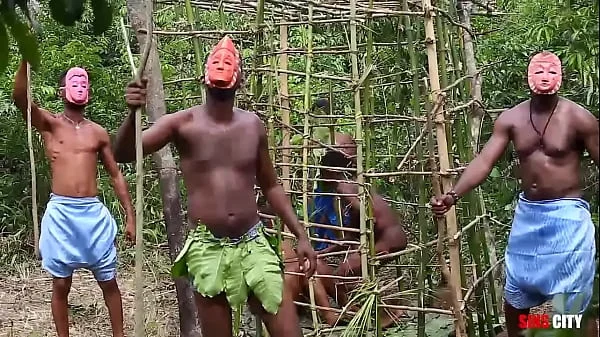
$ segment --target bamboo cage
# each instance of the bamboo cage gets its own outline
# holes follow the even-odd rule
[[[464,45],[470,42],[468,15],[475,13],[472,8],[460,16],[457,10],[464,10],[462,1],[401,0],[391,1],[357,0],[263,0],[179,1],[157,0],[154,9],[154,34],[162,59],[178,60],[179,64],[162,67],[168,111],[172,112],[202,103],[203,93],[200,78],[203,74],[203,63],[212,46],[227,33],[238,43],[244,61],[245,85],[238,93],[237,106],[259,114],[267,127],[272,158],[282,183],[313,242],[336,243],[313,235],[314,228],[328,228],[344,233],[359,233],[360,240],[343,239],[352,248],[323,256],[334,268],[350,253],[360,254],[362,266],[359,277],[343,277],[316,274],[309,282],[308,301],[299,302],[305,336],[384,336],[379,313],[400,309],[410,316],[399,318],[395,328],[401,336],[438,336],[436,329],[454,331],[457,336],[495,336],[495,328],[502,323],[496,271],[503,261],[497,259],[488,223],[497,221],[485,214],[483,200],[476,191],[467,196],[441,220],[435,219],[427,206],[433,193],[445,193],[477,150],[472,116],[480,99],[472,88],[473,80],[490,65],[468,68]],[[319,180],[320,158],[326,149],[336,148],[333,135],[337,132],[351,134],[357,145],[356,168],[347,170],[355,176],[360,204],[359,228],[321,224],[311,217],[311,203],[317,195],[332,195],[339,204],[340,194],[315,192]],[[334,303],[331,308],[317,308],[314,299],[313,284],[318,278],[331,278],[370,285],[368,295],[357,299],[361,311],[372,319],[364,321],[362,330],[353,331],[351,325],[330,327],[322,322],[318,309],[360,315]],[[379,193],[398,213],[408,237],[408,247],[402,251],[375,255],[371,193]],[[263,218],[276,224],[272,230],[282,237],[289,237],[276,217],[261,213]],[[446,303],[436,300],[435,295],[444,286],[452,298]],[[329,100],[329,109],[314,109],[314,102],[321,97]],[[267,334],[257,322],[257,337]],[[234,327],[239,330],[239,309]]]

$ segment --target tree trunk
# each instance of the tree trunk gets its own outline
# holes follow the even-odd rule
[[[159,174],[164,216],[167,230],[170,257],[172,261],[176,258],[183,245],[189,224],[183,221],[176,165],[169,144],[153,155],[153,161]],[[149,54],[145,75],[148,79],[147,94],[147,104],[146,108],[150,121],[155,121],[166,113],[166,108],[164,96],[163,82],[157,48],[154,41]],[[188,282],[184,279],[177,279],[175,284],[179,310],[180,330],[180,337],[202,337],[197,322],[193,294]],[[129,19],[142,49],[146,39],[146,33],[138,33],[138,29],[147,28],[147,19],[146,0],[127,0],[127,6]]]
[[[476,61],[473,41],[469,32],[463,29],[464,54],[467,71],[467,74],[471,76],[470,95],[474,102],[471,108],[470,121],[472,155],[474,157],[478,154],[480,145],[480,131],[482,119],[484,114],[482,92],[482,79],[481,72],[478,73]],[[488,251],[490,267],[497,264],[497,255],[494,235],[490,227],[488,219],[482,219],[482,226],[487,247],[482,247]],[[459,22],[468,28],[472,30],[471,19],[471,14],[473,5],[471,1],[463,0],[458,2],[459,6],[458,10]],[[501,286],[497,280],[502,273],[503,268],[499,267],[492,273],[494,281],[494,289],[496,293],[496,299],[501,299]],[[476,189],[478,197],[481,214],[486,213],[485,205],[480,187]],[[501,301],[497,301],[497,309],[500,313],[502,309]]]

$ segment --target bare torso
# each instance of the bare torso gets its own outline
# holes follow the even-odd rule
[[[202,107],[198,106],[179,112],[181,116],[178,120],[177,128],[174,142],[180,155],[180,165],[184,178],[188,196],[188,215],[195,225],[201,221],[216,237],[240,237],[259,221],[254,190],[258,159],[260,121],[256,115],[239,109],[235,109],[233,120],[226,124],[219,124],[209,117]]]
[[[76,197],[92,197],[97,195],[97,172],[98,154],[102,145],[99,131],[100,126],[90,121],[86,120],[80,124],[80,128],[76,130],[75,125],[60,115],[54,115],[51,130],[42,132],[46,156],[50,160],[52,176],[52,192],[58,195]]]
[[[532,120],[540,134],[544,134],[542,147],[540,143],[540,137],[532,127],[529,115],[529,101],[523,102],[507,112],[506,123],[510,124],[510,137],[519,159],[519,166],[521,187],[526,197],[531,200],[551,199],[565,197],[581,197],[580,178],[580,158],[584,149],[583,141],[579,135],[579,129],[577,116],[582,108],[568,100],[561,98],[557,107],[549,122],[545,133],[542,132],[550,114],[539,115],[533,114]]]

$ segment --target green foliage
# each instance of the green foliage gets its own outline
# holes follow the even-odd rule
[[[477,52],[478,61],[483,64],[502,59],[507,59],[501,65],[493,68],[484,78],[484,96],[489,103],[496,102],[500,104],[495,107],[507,107],[513,105],[515,101],[524,99],[528,94],[526,82],[526,68],[530,56],[543,50],[549,50],[557,54],[563,62],[563,87],[561,91],[564,95],[587,107],[596,114],[594,107],[598,105],[598,13],[598,2],[594,0],[571,1],[567,0],[537,0],[525,1],[506,0],[497,2],[499,9],[513,14],[499,20],[495,17],[491,18],[475,18],[474,25],[478,31],[488,31],[494,27],[497,31],[478,39]]]
[[[11,34],[17,43],[19,51],[23,58],[29,62],[34,69],[38,69],[40,62],[40,58],[37,41],[25,23],[20,20],[13,8],[4,5],[4,2],[0,7],[0,24],[2,25],[2,29],[6,29],[4,25],[7,26]],[[8,39],[6,36],[1,42],[6,44],[0,46],[0,47],[8,51]],[[7,59],[0,60],[0,65],[6,66],[7,62]],[[0,72],[4,71],[5,68],[0,68]],[[0,56],[8,56],[7,54]]]
[[[32,19],[32,12],[28,0],[0,0],[0,73],[4,72],[8,63],[8,59],[9,41],[7,33],[7,26],[10,31],[11,35],[18,45],[18,49],[21,56],[30,63],[33,69],[37,70],[40,64],[40,53],[37,39],[32,32],[29,25],[34,26],[39,24]],[[50,0],[49,3],[50,12],[53,19],[66,26],[74,26],[76,22],[81,21],[85,12],[86,0]],[[108,0],[90,0],[92,12],[94,16],[93,23],[93,33],[99,35],[107,31],[112,22],[113,14],[113,9]],[[17,5],[26,19],[21,18],[16,9]]]

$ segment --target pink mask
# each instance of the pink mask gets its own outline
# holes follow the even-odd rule
[[[532,92],[539,95],[551,95],[556,93],[559,89],[562,83],[562,78],[561,61],[556,55],[550,52],[542,52],[535,55],[531,60],[528,67],[528,83]]]
[[[65,80],[65,87],[60,88],[65,90],[65,96],[66,100],[73,104],[80,105],[84,105],[88,103],[89,93],[88,84],[89,86],[88,76],[87,72],[83,69],[78,67],[74,67],[69,69],[66,75]]]

